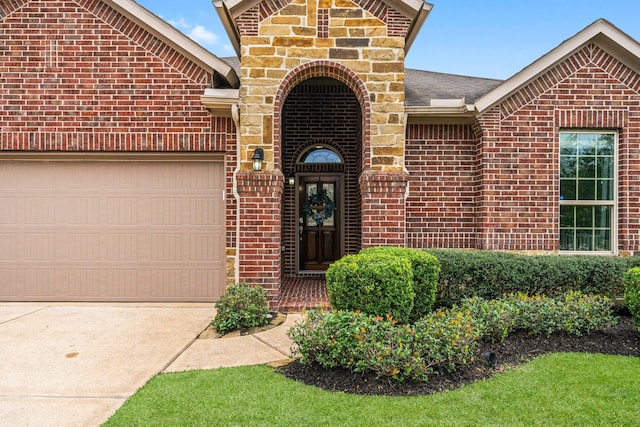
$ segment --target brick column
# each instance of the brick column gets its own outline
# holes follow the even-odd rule
[[[396,246],[405,247],[406,219],[405,213],[406,191],[409,177],[407,173],[374,171],[368,170],[361,175],[360,182],[362,197],[362,247],[381,246]]]
[[[281,223],[282,195],[284,187],[284,177],[280,171],[274,171],[252,172],[247,171],[237,174],[237,186],[240,199],[239,206],[240,216],[238,249],[239,263],[239,275],[240,281],[263,286],[269,294],[269,299],[272,304],[278,300],[281,281]]]

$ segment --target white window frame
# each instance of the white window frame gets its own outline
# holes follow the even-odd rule
[[[559,250],[560,254],[573,255],[618,255],[618,173],[619,133],[617,130],[584,128],[578,129],[565,128],[560,130],[557,138],[558,144],[557,148],[558,158],[558,179],[557,184],[559,203],[557,223],[558,225],[558,242],[560,242],[560,220],[561,222],[560,210],[561,206],[611,206],[611,251],[579,251],[575,250],[571,251],[563,250]],[[560,180],[561,157],[560,136],[563,134],[595,134],[610,134],[614,136],[614,141],[613,196],[613,200],[564,200],[560,199]]]

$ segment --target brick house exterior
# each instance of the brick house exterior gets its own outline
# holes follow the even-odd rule
[[[506,81],[459,76],[404,69],[404,57],[433,6],[420,0],[271,0],[213,1],[239,57],[220,59],[207,52],[131,0],[0,1],[2,115],[0,133],[1,165],[32,157],[44,162],[65,154],[80,155],[80,161],[93,160],[92,154],[117,154],[115,161],[131,160],[127,155],[165,155],[166,161],[207,159],[218,166],[224,185],[219,214],[224,217],[222,247],[210,256],[223,263],[219,275],[228,282],[246,281],[264,286],[276,302],[284,279],[292,277],[319,277],[335,258],[375,245],[513,250],[534,253],[587,253],[626,255],[640,251],[640,45],[607,21],[596,21]],[[211,300],[220,295],[220,289],[186,299]],[[253,157],[264,154],[261,170],[254,170]],[[34,295],[11,296],[8,292],[2,299],[28,299]],[[184,300],[179,292],[158,298]],[[203,202],[195,195],[184,208]],[[110,299],[98,294],[88,298]]]

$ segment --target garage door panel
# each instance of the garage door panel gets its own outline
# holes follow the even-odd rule
[[[17,281],[17,270],[11,269],[0,264],[3,267],[0,271],[0,297],[11,298],[15,298],[18,296]]]
[[[222,162],[118,161],[5,161],[0,161],[1,202],[0,213],[0,237],[3,241],[0,250],[0,297],[4,300],[27,301],[67,300],[73,301],[211,301],[223,294],[225,286],[225,236],[223,191],[224,185],[224,168]],[[16,187],[7,186],[13,176]]]

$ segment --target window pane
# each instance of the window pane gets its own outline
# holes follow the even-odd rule
[[[575,227],[575,212],[574,214],[575,206],[560,206],[560,227]]]
[[[611,234],[610,230],[596,230],[594,238],[595,244],[595,251],[611,251]]]
[[[596,193],[595,189],[596,181],[591,179],[582,180],[578,180],[578,193],[577,200],[595,200]]]
[[[599,206],[595,208],[595,227],[600,228],[611,228],[611,214],[612,208],[609,206]]]
[[[593,234],[592,230],[581,230],[577,229],[576,232],[576,250],[581,251],[593,251]]]
[[[576,200],[576,189],[577,181],[573,179],[568,180],[563,178],[560,182],[560,200]]]
[[[577,134],[573,133],[560,133],[560,155],[575,155],[577,152]]]
[[[579,134],[578,139],[578,154],[581,156],[594,156],[596,153],[596,148],[597,134]]]
[[[560,159],[560,177],[568,177],[575,178],[577,173],[576,156],[562,156]]]
[[[614,196],[614,189],[613,180],[597,180],[598,195],[597,200],[613,200]]]
[[[589,228],[593,227],[593,206],[576,206],[575,211],[576,221],[575,226],[579,228]]]
[[[331,150],[327,148],[317,148],[310,151],[305,157],[303,161],[305,163],[342,163],[341,159],[338,154]]]
[[[600,156],[612,156],[614,153],[614,134],[600,134],[597,141],[597,154]]]
[[[597,160],[597,177],[602,178],[613,178],[614,162],[613,157],[599,157]]]
[[[560,229],[560,251],[575,251],[575,242],[574,229]]]
[[[591,156],[585,157],[584,156],[579,158],[578,167],[578,176],[581,178],[595,178],[595,157],[589,157]]]

